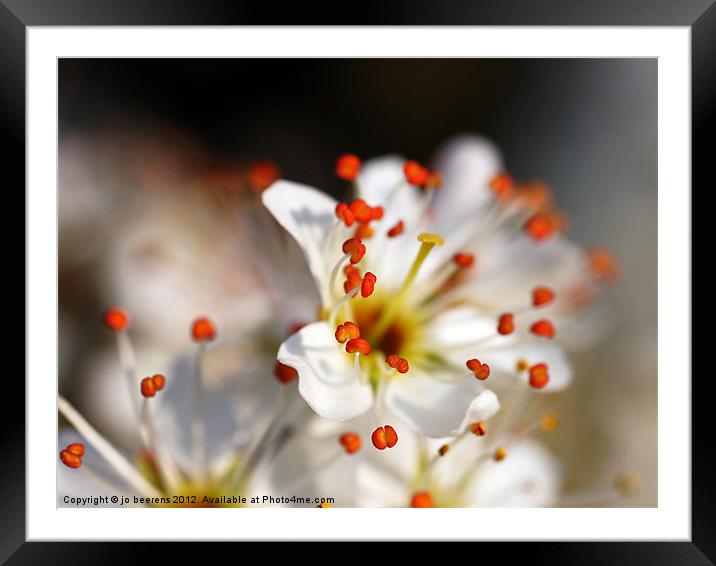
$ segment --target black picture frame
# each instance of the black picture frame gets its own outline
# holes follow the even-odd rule
[[[707,137],[716,99],[716,7],[711,0],[585,0],[578,2],[571,0],[502,0],[497,1],[417,0],[333,5],[329,10],[326,4],[253,2],[218,0],[0,0],[0,121],[5,148],[4,189],[19,197],[25,182],[25,33],[28,26],[120,25],[449,25],[690,26],[692,43],[692,170],[694,182],[713,187],[713,174],[707,176],[707,167],[713,159],[712,145]],[[713,564],[716,559],[716,458],[711,448],[710,434],[716,427],[716,412],[709,407],[708,380],[692,380],[692,542],[482,543],[475,558],[484,562],[488,555],[505,562],[527,555],[531,563],[570,564]],[[4,377],[3,398],[14,400],[3,414],[5,421],[1,441],[4,458],[0,488],[1,525],[0,530],[0,559],[10,564],[70,564],[127,563],[147,558],[147,546],[134,543],[25,543],[25,462],[24,455],[25,429],[24,388],[21,379]],[[381,552],[372,545],[355,545],[350,551],[299,549],[310,560],[311,555],[363,563],[378,558]],[[239,560],[252,554],[237,551],[236,546],[222,545],[211,553],[212,560]],[[423,559],[446,559],[445,549],[418,547]],[[692,378],[687,364],[677,372],[680,379]],[[162,548],[162,554],[173,552]]]

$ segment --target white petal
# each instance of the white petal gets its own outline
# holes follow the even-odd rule
[[[463,506],[476,507],[540,507],[554,505],[558,499],[562,478],[559,462],[543,445],[530,438],[508,448],[506,459],[498,463],[491,459],[480,466],[468,488],[462,502]]]
[[[332,266],[327,266],[323,251],[327,236],[336,222],[335,211],[336,201],[318,190],[301,184],[281,180],[276,182],[262,194],[263,203],[280,224],[291,234],[303,251],[310,270],[325,303],[327,303],[326,279]],[[339,248],[336,254],[336,261],[340,255]]]
[[[346,420],[364,413],[370,409],[373,403],[372,391],[369,385],[360,381],[356,376],[352,358],[343,351],[335,339],[333,331],[326,322],[317,322],[306,326],[286,340],[281,346],[277,356],[279,361],[296,369],[299,376],[299,392],[314,411],[322,417],[334,420]]]
[[[467,378],[457,383],[446,383],[412,369],[408,374],[394,378],[386,390],[385,404],[395,415],[404,421],[414,430],[432,437],[440,437],[447,436],[460,426],[472,401],[484,389],[475,379]]]
[[[472,221],[477,211],[491,198],[488,186],[490,179],[502,168],[500,155],[493,143],[482,137],[471,135],[464,135],[449,141],[438,153],[435,164],[443,179],[443,188],[438,192],[435,202],[435,229],[448,239],[452,233],[464,223]]]
[[[469,406],[461,425],[455,430],[451,431],[453,435],[461,434],[470,424],[474,423],[487,421],[499,411],[500,405],[497,395],[492,390],[485,390],[472,400]]]

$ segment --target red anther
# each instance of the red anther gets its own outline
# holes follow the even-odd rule
[[[355,216],[346,203],[341,202],[336,205],[335,213],[338,219],[342,220],[347,227],[352,226],[355,220]]]
[[[164,388],[166,383],[166,379],[164,375],[160,374],[156,374],[151,377],[154,387],[156,391],[160,391]]]
[[[511,176],[505,172],[501,172],[494,176],[490,181],[489,185],[494,195],[499,199],[505,199],[510,195],[514,186],[514,182]]]
[[[529,385],[536,389],[541,389],[548,383],[549,379],[548,368],[545,363],[539,363],[529,368]]]
[[[453,257],[453,262],[457,265],[463,268],[467,268],[472,266],[475,262],[475,257],[473,254],[458,252]]]
[[[85,453],[85,446],[81,443],[71,443],[64,449],[68,452],[72,454],[81,458]]]
[[[384,427],[378,427],[372,432],[371,439],[374,447],[380,450],[384,450],[386,448],[391,448],[398,442],[398,437],[396,432],[393,427],[389,425],[385,425]]]
[[[530,328],[531,332],[537,335],[547,338],[553,338],[556,333],[555,327],[549,320],[543,319],[533,323]]]
[[[399,220],[394,226],[387,231],[387,236],[391,238],[395,237],[403,233],[404,231],[404,224],[403,220]]]
[[[362,259],[366,252],[366,247],[362,242],[360,238],[354,237],[348,239],[343,243],[342,248],[343,253],[347,254],[351,253],[350,259],[350,263],[354,264],[358,263]]]
[[[384,210],[383,206],[377,205],[379,206],[371,207],[371,216],[372,220],[380,220],[383,218],[384,214]]]
[[[342,324],[338,325],[335,332],[335,337],[338,342],[343,344],[349,340],[361,337],[360,336],[360,330],[358,325],[351,321],[347,321]]]
[[[375,275],[370,272],[366,272],[361,284],[361,297],[366,298],[372,295],[377,279]]]
[[[349,276],[344,283],[344,289],[345,293],[348,293],[354,289],[362,284],[362,278],[359,276]]]
[[[589,265],[592,271],[598,276],[607,280],[613,280],[619,277],[620,271],[620,267],[616,259],[611,252],[604,248],[598,247],[593,247],[587,251]]]
[[[541,210],[549,206],[553,198],[552,189],[546,184],[540,181],[531,181],[524,184],[520,187],[519,196],[520,200],[522,201],[534,210]]]
[[[534,214],[525,224],[524,229],[534,241],[543,241],[549,238],[555,231],[555,224],[553,219],[547,215],[542,213]]]
[[[105,311],[103,315],[103,320],[105,325],[112,330],[116,332],[122,331],[127,329],[129,325],[129,315],[124,309],[114,307],[116,308],[111,308]]]
[[[371,350],[370,345],[368,341],[362,338],[353,338],[348,341],[345,346],[346,352],[352,354],[359,353],[365,356],[369,355]]]
[[[359,451],[361,447],[361,438],[357,433],[343,433],[339,438],[339,441],[343,446],[347,454],[353,454]]]
[[[359,198],[352,201],[349,208],[359,222],[364,223],[370,222],[373,218],[373,214],[372,209],[364,200]]]
[[[412,185],[417,186],[422,186],[426,184],[430,176],[430,171],[415,161],[407,161],[404,166],[404,172],[406,180]]]
[[[361,223],[356,229],[355,233],[355,237],[363,239],[367,239],[373,236],[375,231],[373,227],[371,227],[369,223]]]
[[[481,363],[479,359],[471,359],[466,361],[466,365],[474,374],[476,378],[480,380],[484,380],[488,378],[490,374],[490,369],[488,364]]]
[[[360,171],[361,161],[356,155],[350,154],[344,154],[339,156],[336,162],[336,167],[335,171],[337,176],[342,179],[348,181],[354,181]]]
[[[298,377],[298,373],[296,369],[292,367],[277,361],[274,370],[274,375],[281,383],[286,384],[292,381]]]
[[[533,306],[538,307],[546,305],[552,302],[555,297],[555,293],[550,288],[541,286],[533,289],[532,294],[532,302]]]
[[[399,373],[404,374],[408,372],[410,368],[407,360],[396,355],[397,354],[392,354],[386,357],[386,363],[391,367],[397,370]]]
[[[279,169],[273,162],[266,160],[262,160],[251,164],[248,171],[248,181],[251,189],[258,192],[262,192],[266,189],[278,179],[279,179],[281,174]]]
[[[435,508],[434,501],[432,496],[429,492],[423,491],[414,494],[411,500],[411,508]]]
[[[438,452],[439,456],[441,456],[441,457],[448,453],[448,452],[450,448],[449,444],[444,444],[439,447]]]
[[[497,332],[502,335],[508,335],[515,331],[514,320],[514,315],[511,313],[504,313],[499,317],[498,322]]]
[[[65,449],[60,452],[60,458],[63,463],[68,467],[75,469],[80,468],[82,463],[82,459],[80,455],[75,454],[69,451],[69,449]]]
[[[486,433],[486,428],[485,423],[481,421],[476,423],[472,423],[470,426],[470,431],[474,434],[478,436],[484,436]]]
[[[201,317],[193,321],[191,329],[191,335],[193,340],[197,342],[209,342],[214,340],[216,335],[216,329],[214,323],[209,318]]]
[[[140,389],[142,395],[146,398],[154,397],[156,393],[156,387],[152,378],[151,377],[147,377],[141,380]]]
[[[398,441],[398,437],[397,433],[393,427],[389,425],[385,425],[384,430],[385,428],[384,436],[386,444],[388,448],[392,448]]]

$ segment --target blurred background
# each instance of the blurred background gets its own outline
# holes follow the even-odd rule
[[[500,148],[507,168],[518,180],[540,179],[551,185],[570,222],[569,236],[583,245],[602,244],[613,250],[623,266],[623,276],[604,299],[609,321],[598,343],[574,354],[577,370],[575,385],[555,398],[562,425],[549,440],[566,465],[567,489],[581,490],[610,485],[615,474],[628,467],[642,476],[642,491],[620,504],[628,506],[657,505],[657,119],[657,60],[637,59],[379,59],[357,60],[335,59],[62,59],[59,63],[59,230],[60,390],[98,423],[98,428],[121,435],[121,410],[112,402],[97,402],[117,362],[112,337],[99,323],[103,309],[118,303],[134,313],[133,337],[143,359],[176,353],[187,346],[187,323],[198,314],[213,314],[220,328],[259,326],[269,317],[254,263],[265,250],[245,249],[251,240],[227,214],[227,203],[217,197],[216,187],[238,189],[258,183],[250,167],[269,159],[286,177],[336,194],[343,186],[332,171],[338,154],[350,151],[366,158],[392,152],[423,161],[448,137],[474,131],[493,139]]]

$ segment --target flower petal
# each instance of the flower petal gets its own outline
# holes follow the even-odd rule
[[[468,486],[462,501],[463,506],[474,507],[541,507],[554,505],[557,501],[562,480],[562,473],[558,460],[540,443],[531,439],[526,439],[508,448],[506,458],[500,462],[489,460],[482,465]]]
[[[322,417],[334,420],[346,420],[365,413],[372,407],[373,398],[370,386],[357,378],[351,358],[341,350],[336,342],[333,332],[326,322],[316,322],[308,325],[290,337],[281,345],[277,357],[280,362],[295,368],[298,373],[298,388],[300,393],[312,409]]]
[[[387,388],[385,396],[385,404],[394,414],[416,431],[432,437],[443,437],[449,435],[460,426],[475,396],[483,391],[483,387],[474,379],[464,379],[457,383],[446,383],[415,370],[404,376],[396,377]]]
[[[301,248],[325,305],[328,301],[326,280],[331,266],[327,266],[323,252],[327,236],[336,222],[335,211],[336,201],[314,188],[291,182],[282,180],[276,182],[262,194],[263,203],[275,218],[293,237]],[[337,247],[336,260],[341,252]]]
[[[487,202],[491,195],[488,186],[490,179],[502,168],[500,155],[494,144],[485,138],[473,135],[464,135],[451,140],[440,149],[434,164],[443,179],[443,186],[436,196],[435,203],[435,230],[449,240],[451,235],[466,222],[472,221],[480,208]]]

